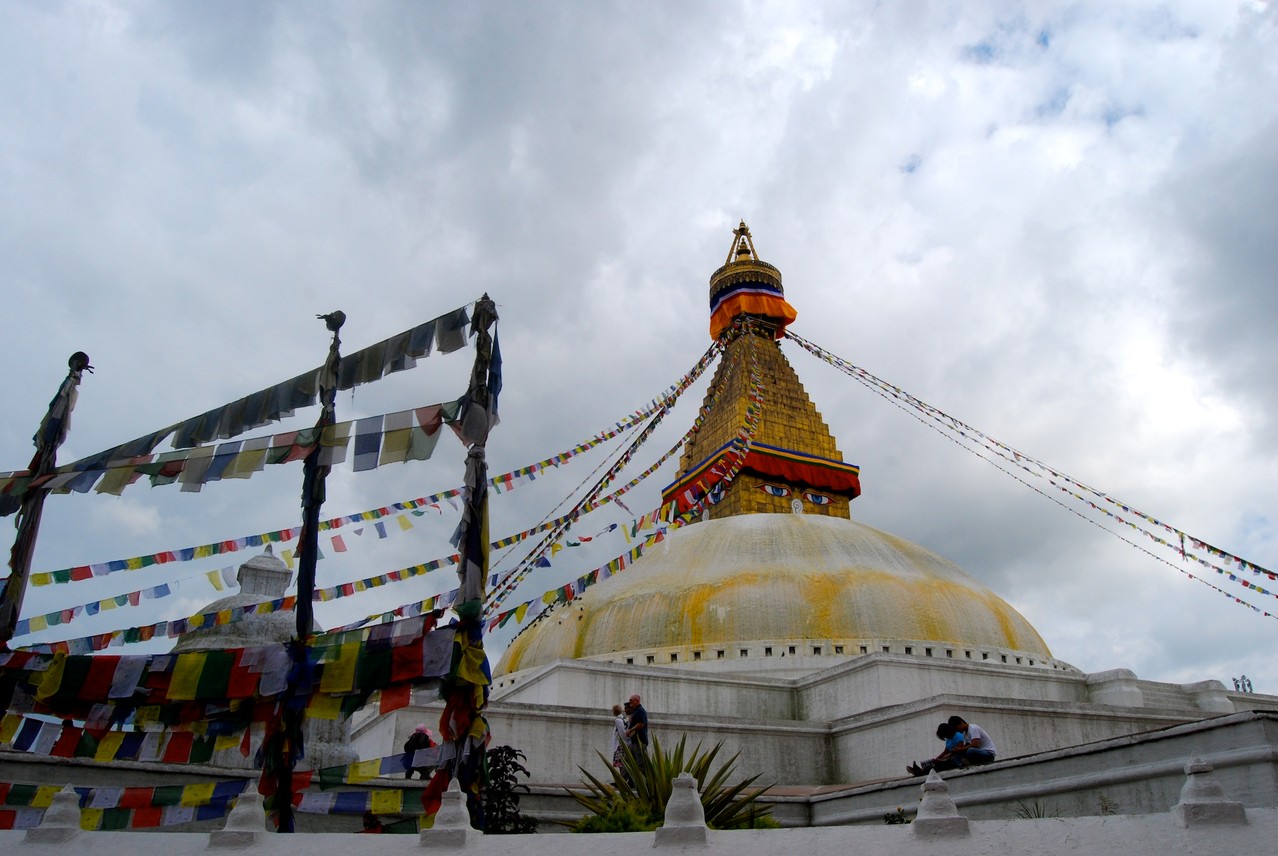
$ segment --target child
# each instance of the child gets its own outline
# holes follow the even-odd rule
[[[956,769],[964,766],[955,751],[966,743],[966,735],[948,722],[939,724],[936,733],[937,737],[945,741],[945,749],[933,759],[926,760],[921,763],[913,763],[907,767],[907,772],[915,776],[927,775],[933,768],[938,771]]]

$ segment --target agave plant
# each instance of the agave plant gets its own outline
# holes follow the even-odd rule
[[[582,768],[584,791],[565,789],[595,817],[634,816],[638,819],[637,828],[653,828],[662,822],[672,789],[672,780],[684,771],[696,779],[708,826],[718,829],[750,828],[757,820],[770,816],[771,807],[757,804],[756,800],[772,786],[750,789],[758,774],[731,785],[727,784],[733,773],[739,753],[726,761],[715,771],[712,767],[723,746],[722,741],[704,752],[700,743],[688,754],[685,734],[671,751],[665,751],[654,736],[651,752],[645,757],[625,751],[622,769],[617,769],[600,753],[596,753],[611,775],[611,782],[604,781]],[[579,822],[577,828],[585,832],[596,826]]]

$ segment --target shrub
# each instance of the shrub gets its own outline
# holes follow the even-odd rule
[[[522,816],[519,809],[520,793],[528,793],[528,786],[518,781],[518,775],[528,776],[530,771],[519,762],[526,759],[525,754],[511,747],[503,745],[489,749],[486,754],[487,782],[482,795],[484,810],[484,833],[489,834],[522,834],[536,832],[536,821]]]
[[[772,786],[748,790],[760,776],[756,775],[731,785],[727,784],[733,773],[739,752],[715,770],[711,768],[722,747],[722,741],[703,753],[700,742],[688,755],[684,735],[672,751],[664,751],[656,738],[647,758],[628,751],[624,753],[622,770],[617,770],[603,754],[596,753],[609,772],[609,783],[582,769],[584,791],[566,789],[591,814],[574,826],[575,831],[641,831],[654,829],[662,823],[672,788],[672,779],[686,771],[696,779],[708,826],[719,829],[765,828],[772,809],[755,801]]]

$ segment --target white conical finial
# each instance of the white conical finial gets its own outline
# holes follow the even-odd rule
[[[26,830],[24,841],[35,843],[60,843],[68,841],[80,833],[81,812],[79,802],[79,796],[69,784],[54,796],[50,805],[45,811],[39,826]]]
[[[209,847],[247,848],[261,841],[266,832],[266,825],[264,805],[261,795],[255,791],[240,795],[228,816],[223,829],[211,831],[209,835]]]
[[[470,819],[466,804],[466,798],[460,789],[458,781],[454,778],[443,795],[441,804],[434,818],[434,822],[431,828],[421,830],[419,840],[420,846],[457,848],[466,846],[471,830]]]
[[[667,803],[663,825],[655,831],[654,846],[686,846],[692,844],[707,844],[707,828],[703,806],[698,793],[696,779],[685,770],[672,780],[672,791]]]
[[[1182,789],[1179,803],[1172,809],[1177,825],[1183,827],[1206,825],[1244,825],[1248,823],[1244,807],[1241,803],[1228,800],[1221,785],[1215,778],[1212,765],[1206,762],[1195,753],[1190,758],[1185,767],[1187,779]]]
[[[970,832],[967,819],[959,814],[956,806],[948,792],[948,786],[936,771],[932,770],[922,787],[923,796],[915,819],[911,825],[911,834],[915,836],[940,837],[966,836]]]

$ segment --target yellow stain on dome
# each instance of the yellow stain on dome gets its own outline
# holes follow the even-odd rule
[[[763,514],[712,520],[679,530],[621,574],[597,585],[515,638],[497,669],[501,674],[565,658],[598,658],[620,653],[674,647],[742,646],[752,641],[809,639],[907,641],[970,648],[1001,648],[1050,659],[1050,651],[1032,626],[1006,602],[952,563],[912,543],[849,520],[803,515]]]

